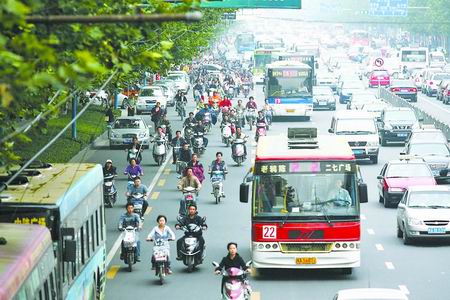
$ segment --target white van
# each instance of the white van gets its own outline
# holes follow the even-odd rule
[[[376,122],[372,114],[361,111],[353,111],[339,111],[333,116],[329,132],[336,135],[343,136],[348,142],[354,154],[356,159],[369,159],[374,164],[378,164],[379,144],[379,137]]]

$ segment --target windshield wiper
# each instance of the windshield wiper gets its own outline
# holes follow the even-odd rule
[[[335,133],[338,135],[343,134],[352,134],[356,132],[354,131],[339,131]]]
[[[435,209],[442,208],[449,208],[449,206],[435,205],[431,205],[429,206],[425,206],[427,207]]]
[[[323,209],[326,207],[322,206],[321,213],[322,211],[323,215],[327,222],[330,227],[333,227],[333,225],[327,213],[326,214],[326,209]]]
[[[282,222],[281,227],[283,227],[290,215],[292,211],[293,210],[289,211],[288,211],[287,215],[284,217]]]

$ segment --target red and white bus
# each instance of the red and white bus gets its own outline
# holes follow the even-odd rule
[[[325,268],[342,268],[345,274],[351,274],[352,268],[360,266],[360,203],[367,202],[367,185],[363,183],[353,153],[347,142],[338,136],[317,136],[317,128],[289,128],[287,136],[269,136],[261,138],[258,143],[254,167],[247,175],[240,187],[240,201],[247,203],[251,186],[252,246],[253,267],[258,268],[283,268],[302,269]]]
[[[370,42],[369,38],[369,34],[367,31],[361,30],[355,30],[351,32],[351,45],[356,46],[369,46],[369,42]]]

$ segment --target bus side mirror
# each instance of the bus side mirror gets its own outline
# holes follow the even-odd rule
[[[248,203],[248,201],[249,187],[250,187],[248,183],[241,183],[240,188],[240,202],[243,203]]]
[[[329,133],[333,133],[335,131],[331,128],[329,128],[328,131]]]
[[[76,262],[76,241],[74,240],[65,240],[64,243],[63,257],[63,261],[68,262]]]
[[[368,201],[368,195],[367,184],[365,183],[359,183],[358,186],[360,203],[367,203]]]

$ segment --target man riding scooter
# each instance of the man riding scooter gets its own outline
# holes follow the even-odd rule
[[[123,230],[127,227],[130,226],[134,227],[136,230],[137,245],[136,250],[136,259],[135,259],[138,263],[140,260],[140,242],[137,235],[137,231],[141,229],[142,229],[142,223],[138,215],[133,212],[134,210],[134,206],[132,203],[128,203],[126,207],[127,211],[120,216],[118,229],[122,231]],[[122,242],[121,252],[120,257],[121,260],[125,259],[124,256],[125,250]]]

